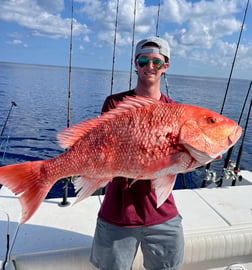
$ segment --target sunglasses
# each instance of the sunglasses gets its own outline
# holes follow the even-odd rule
[[[143,68],[148,65],[151,60],[152,62],[152,64],[155,69],[160,70],[164,65],[164,61],[160,59],[156,59],[150,60],[149,58],[145,57],[142,57],[138,58],[138,65],[142,68]]]

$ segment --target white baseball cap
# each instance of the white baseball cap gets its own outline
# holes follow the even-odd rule
[[[154,36],[155,37],[150,37],[139,41],[136,46],[135,53],[135,57],[136,59],[138,55],[144,53],[158,53],[163,55],[169,59],[170,59],[170,49],[169,45],[167,41],[158,37]],[[145,45],[149,43],[155,43],[157,46],[157,48],[153,47],[154,48],[144,48]]]

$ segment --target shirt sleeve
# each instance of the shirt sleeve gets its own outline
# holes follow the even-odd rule
[[[116,107],[112,98],[110,97],[112,96],[108,96],[104,102],[102,109],[102,113],[106,112]]]

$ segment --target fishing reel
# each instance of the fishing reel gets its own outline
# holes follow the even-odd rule
[[[237,174],[240,173],[238,172],[240,171],[236,169],[236,163],[234,162],[232,162],[230,163],[228,168],[224,168],[223,171],[223,179],[234,181],[240,181],[242,180],[242,176]]]
[[[205,174],[204,181],[206,182],[210,182],[215,183],[216,181],[216,172],[212,170],[208,169],[205,170]]]
[[[219,187],[223,185],[223,181],[225,181],[226,179],[227,182],[232,181],[232,186],[235,186],[237,180],[238,181],[242,181],[242,176],[238,174],[239,172],[239,171],[235,162],[230,162],[227,168],[223,168],[223,170],[222,174],[220,178],[216,183]]]

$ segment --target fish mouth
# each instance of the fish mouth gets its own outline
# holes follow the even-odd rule
[[[242,129],[238,124],[238,126],[234,128],[234,130],[228,137],[228,141],[230,145],[231,146],[232,146],[237,142],[240,137],[242,133]]]
[[[229,145],[227,149],[223,150],[220,154],[222,155],[226,153],[239,139],[242,133],[242,128],[240,126],[236,126],[238,127],[235,127],[233,132],[228,136],[228,141]]]

